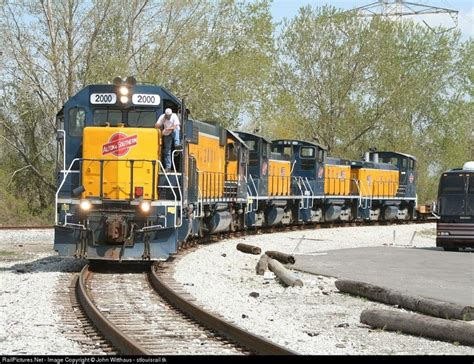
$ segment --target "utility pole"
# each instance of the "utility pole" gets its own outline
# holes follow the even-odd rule
[[[447,30],[450,30],[458,27],[458,12],[457,10],[433,6],[400,0],[380,0],[354,9],[351,11],[356,11],[360,17],[371,17],[380,16],[401,21],[403,17],[412,16],[419,16],[435,14],[448,14],[453,21],[453,26]],[[434,30],[424,19],[423,22],[429,29]]]

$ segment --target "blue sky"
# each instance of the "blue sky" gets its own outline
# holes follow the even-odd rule
[[[274,20],[278,22],[286,18],[290,18],[296,15],[300,7],[310,5],[314,7],[321,6],[328,4],[343,9],[350,9],[377,2],[374,0],[334,0],[330,1],[318,0],[274,0],[271,9]],[[411,0],[408,2],[453,9],[459,11],[459,22],[458,26],[465,38],[470,37],[474,37],[474,0]],[[418,20],[425,20],[430,26],[443,25],[450,27],[455,25],[449,15],[445,14],[438,14],[436,15],[426,15]]]

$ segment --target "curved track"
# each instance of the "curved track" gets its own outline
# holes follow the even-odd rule
[[[76,288],[79,300],[84,310],[101,333],[118,350],[123,354],[142,355],[187,354],[243,354],[290,355],[294,353],[235,326],[215,315],[192,303],[193,298],[180,289],[165,267],[152,265],[147,272],[142,270],[129,272],[93,271],[89,266],[85,266],[78,280]]]
[[[76,284],[76,294],[84,312],[106,341],[111,345],[108,351],[118,351],[123,354],[140,355],[199,354],[244,354],[289,355],[296,354],[227,322],[222,318],[194,304],[195,299],[185,292],[173,278],[173,257],[166,262],[154,265],[142,264],[139,270],[124,271],[125,265],[115,265],[113,270],[92,270],[89,266],[85,266]],[[245,235],[279,232],[283,231],[366,225],[391,225],[383,222],[353,222],[349,223],[322,223],[291,226],[261,228],[253,230],[229,232],[191,240],[181,244],[180,251],[194,247],[199,242],[213,242]],[[423,221],[404,221],[399,223],[405,224],[416,223],[427,223]]]

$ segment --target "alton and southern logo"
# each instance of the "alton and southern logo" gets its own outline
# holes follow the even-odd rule
[[[111,154],[115,156],[120,157],[126,155],[133,146],[137,145],[138,135],[127,136],[126,134],[118,132],[120,133],[115,133],[110,137],[108,142],[102,146],[102,155],[106,155]]]

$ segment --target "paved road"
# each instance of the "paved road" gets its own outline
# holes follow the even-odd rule
[[[366,282],[412,294],[465,305],[474,306],[474,253],[460,252],[449,252],[426,249],[415,249],[388,247],[371,247],[365,248],[344,249],[328,251],[326,255],[295,255],[296,261],[294,268],[311,273]]]

